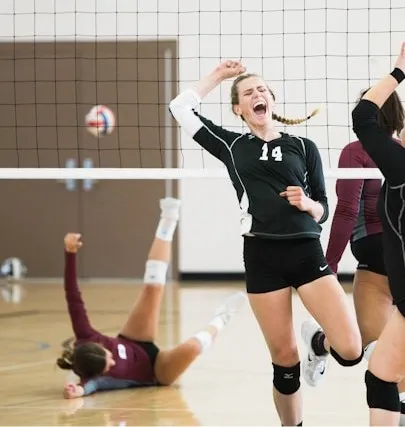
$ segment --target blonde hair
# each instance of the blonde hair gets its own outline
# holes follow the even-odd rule
[[[272,118],[277,121],[283,124],[288,125],[297,125],[302,123],[308,120],[320,112],[319,108],[314,109],[311,114],[306,117],[299,119],[288,119],[278,115],[274,113],[272,113]]]
[[[255,77],[261,77],[256,74],[250,73],[246,74],[243,74],[237,77],[233,82],[231,89],[231,102],[232,106],[239,104],[238,84],[242,81],[248,78]],[[316,108],[312,113],[307,116],[303,118],[295,119],[289,119],[278,115],[272,112],[272,119],[283,124],[288,125],[297,125],[302,123],[308,120],[320,112],[319,108]],[[275,101],[275,96],[272,90],[268,86],[267,88]],[[244,120],[243,116],[240,117]]]

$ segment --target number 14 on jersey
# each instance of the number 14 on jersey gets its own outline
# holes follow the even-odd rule
[[[281,147],[279,146],[277,146],[273,148],[271,152],[271,157],[274,158],[275,161],[282,161],[282,156]],[[267,161],[268,159],[268,152],[269,150],[268,145],[266,142],[262,147],[262,154],[259,160]]]

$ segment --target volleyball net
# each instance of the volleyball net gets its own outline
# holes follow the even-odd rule
[[[402,42],[405,7],[400,0],[363,1],[327,0],[308,1],[290,0],[266,2],[262,0],[183,1],[173,2],[139,0],[110,2],[41,1],[19,2],[15,0],[0,4],[1,39],[0,70],[0,131],[3,139],[0,148],[0,179],[19,178],[64,179],[68,177],[106,179],[166,179],[227,176],[221,165],[179,129],[168,112],[168,102],[180,91],[191,86],[224,59],[241,59],[249,71],[262,75],[276,95],[276,113],[289,118],[303,117],[319,106],[320,114],[298,126],[280,126],[280,130],[310,138],[318,145],[323,160],[326,177],[380,176],[378,171],[340,170],[336,167],[342,147],[356,138],[351,129],[351,112],[361,91],[389,72]],[[226,81],[206,98],[201,107],[201,114],[232,130],[245,131],[242,122],[232,114],[230,106],[230,81]],[[116,127],[110,135],[97,138],[86,129],[85,116],[92,107],[100,104],[109,107],[115,115]]]
[[[2,214],[3,235],[9,233],[0,257],[18,254],[25,242],[23,257],[31,274],[59,275],[61,267],[59,254],[60,236],[67,230],[85,230],[89,250],[84,261],[83,275],[94,276],[95,271],[102,276],[143,274],[143,255],[140,270],[131,269],[133,257],[130,250],[116,255],[113,264],[100,249],[105,243],[129,249],[134,241],[147,248],[155,225],[152,212],[158,213],[156,202],[163,194],[180,194],[185,203],[179,269],[185,271],[241,271],[239,244],[237,224],[237,208],[222,221],[224,211],[235,199],[228,180],[216,180],[228,176],[222,164],[199,146],[177,126],[168,109],[169,102],[177,93],[188,88],[225,59],[240,59],[250,72],[262,75],[276,96],[276,114],[289,118],[300,118],[320,107],[320,114],[297,126],[277,126],[278,130],[313,139],[321,152],[332,213],[334,201],[334,183],[337,178],[373,178],[382,176],[377,169],[338,169],[338,160],[343,147],[356,138],[352,130],[351,112],[361,92],[390,72],[404,37],[405,7],[403,0],[181,0],[175,1],[153,0],[79,1],[71,0],[8,0],[0,2],[0,192],[6,201]],[[231,81],[226,81],[208,95],[201,105],[201,114],[228,129],[239,132],[247,131],[242,122],[232,114],[230,103]],[[107,136],[97,137],[86,129],[86,115],[95,105],[104,105],[114,113],[115,127]],[[47,236],[46,250],[36,251],[29,246]],[[139,215],[146,237],[133,227],[135,213]],[[203,201],[210,203],[210,225],[201,206]],[[46,273],[35,271],[36,265],[46,262]],[[397,91],[405,101],[404,86]],[[222,230],[214,236],[211,229]],[[226,261],[218,253],[227,253]],[[153,217],[149,226],[146,220]]]

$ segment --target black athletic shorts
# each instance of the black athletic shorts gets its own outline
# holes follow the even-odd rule
[[[393,230],[389,233],[384,231],[383,236],[384,258],[386,267],[389,286],[393,298],[393,302],[397,307],[403,316],[405,317],[405,272],[404,251],[402,239],[398,238],[398,237]]]
[[[378,233],[362,238],[351,243],[351,252],[358,262],[357,269],[360,270],[365,270],[386,276],[387,274],[384,259],[382,233]]]
[[[244,237],[244,260],[246,275],[246,285],[248,293],[265,293],[274,291],[291,286],[295,288],[327,275],[333,274],[325,259],[322,247],[319,239],[312,238],[308,238],[289,240],[277,240],[254,237]]]
[[[160,351],[158,347],[153,342],[149,341],[140,341],[131,339],[121,334],[118,334],[118,338],[124,339],[131,342],[136,344],[142,348],[144,349],[144,350],[148,355],[154,368],[156,361],[159,351]]]

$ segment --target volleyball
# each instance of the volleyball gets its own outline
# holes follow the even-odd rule
[[[92,107],[85,117],[86,127],[91,134],[97,137],[109,135],[113,131],[115,124],[115,118],[113,112],[107,107],[103,105],[97,105]]]
[[[27,272],[27,268],[21,259],[13,257],[11,257],[4,260],[0,267],[0,276],[15,279],[19,279],[24,278]]]

